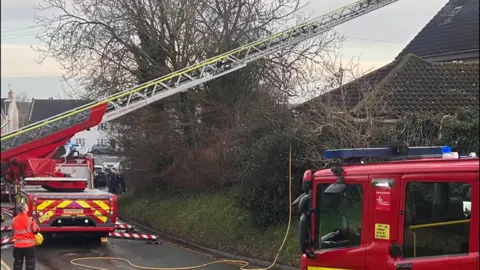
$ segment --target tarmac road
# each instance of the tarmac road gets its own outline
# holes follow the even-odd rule
[[[184,267],[204,264],[215,260],[195,251],[171,245],[167,243],[159,244],[148,244],[142,241],[115,239],[109,239],[107,243],[96,243],[88,239],[70,238],[53,240],[40,246],[37,250],[37,265],[36,270],[48,270],[87,269],[69,264],[72,259],[84,257],[119,257],[127,259],[132,263],[140,266],[169,268],[178,267]],[[86,261],[78,262],[85,264],[110,270],[117,270],[136,269],[123,262],[108,260],[100,261]],[[2,269],[11,270],[13,267],[12,246],[5,246],[1,248]],[[202,268],[208,270],[239,270],[238,266],[226,264],[215,264]],[[11,220],[9,219],[1,225],[3,226],[10,225]],[[7,233],[2,233],[3,238]]]

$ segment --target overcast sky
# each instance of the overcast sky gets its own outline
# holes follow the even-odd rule
[[[447,0],[430,0],[426,1],[412,0],[399,0],[398,2],[337,27],[336,30],[347,37],[342,47],[341,53],[345,59],[360,57],[360,64],[362,69],[378,68],[390,62],[443,6],[449,1]],[[33,5],[41,2],[41,0],[1,0],[1,96],[5,97],[10,85],[14,92],[25,93],[31,97],[40,98],[46,98],[62,94],[63,87],[59,79],[63,72],[59,64],[54,59],[47,59],[41,66],[34,61],[39,55],[31,49],[31,45],[38,45],[38,41],[34,37],[39,28],[32,28],[34,12]],[[318,16],[355,1],[349,0],[311,0],[303,2],[307,3],[304,12],[313,16]]]

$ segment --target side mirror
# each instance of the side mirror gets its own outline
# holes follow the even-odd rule
[[[306,193],[304,193],[302,194],[295,199],[292,203],[292,208],[298,208],[298,206],[300,201]]]
[[[310,214],[304,213],[303,213],[300,218],[299,223],[299,242],[300,250],[302,254],[306,254],[308,258],[315,258],[315,254],[311,248],[312,244],[310,239],[309,222],[310,218]]]
[[[346,191],[347,187],[346,184],[337,182],[330,185],[325,189],[324,194],[329,195],[335,195],[340,194]]]
[[[309,211],[311,207],[311,195],[309,194],[304,194],[306,195],[302,197],[299,202],[298,209],[299,213],[305,213]]]
[[[303,193],[292,203],[292,207],[295,208],[297,208],[299,213],[306,213],[309,209],[310,211],[311,195],[307,193]]]

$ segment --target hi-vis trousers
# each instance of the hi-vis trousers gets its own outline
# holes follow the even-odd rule
[[[25,257],[26,270],[34,270],[35,268],[36,256],[36,248],[37,247],[33,246],[32,247],[24,248],[20,248],[14,247],[13,254],[14,259],[13,270],[21,270],[23,269],[23,265],[24,259]]]

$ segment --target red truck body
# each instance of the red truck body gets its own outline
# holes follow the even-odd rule
[[[32,159],[26,160],[28,165],[25,170],[25,175],[24,184],[21,190],[22,199],[29,205],[29,215],[35,218],[42,232],[60,234],[87,234],[106,238],[107,234],[114,231],[117,218],[117,196],[108,192],[93,188],[93,160],[87,157],[63,158],[55,160],[47,159]],[[53,171],[53,176],[40,176]],[[80,185],[84,191],[76,191]],[[66,187],[70,187],[71,191],[65,191]],[[47,187],[41,185],[45,183],[49,183]]]
[[[439,158],[398,161],[373,164],[363,164],[342,166],[344,181],[348,188],[345,196],[336,201],[324,193],[326,188],[338,180],[338,175],[328,168],[317,171],[308,170],[305,174],[302,184],[310,187],[311,199],[311,214],[307,220],[311,223],[307,230],[311,238],[310,251],[302,254],[300,270],[364,270],[371,269],[440,270],[479,270],[479,158],[453,159],[445,159]],[[336,217],[336,213],[346,213],[337,223],[333,222]],[[345,199],[351,201],[343,211],[340,206]],[[341,233],[345,233],[346,241],[342,241]],[[354,224],[356,228],[351,228],[345,224]],[[461,188],[468,191],[462,193]],[[344,230],[336,230],[345,226]]]
[[[13,137],[2,138],[2,195],[11,191],[13,186],[17,185],[22,200],[28,203],[31,215],[37,220],[42,232],[75,234],[80,233],[97,234],[101,236],[105,236],[114,231],[117,217],[117,199],[116,195],[100,190],[94,189],[93,181],[94,163],[90,156],[61,158],[63,148],[67,141],[76,133],[100,124],[108,103],[104,102],[87,109],[78,108],[78,113],[65,112],[55,123],[50,119],[22,128],[22,132]]]
[[[42,232],[57,233],[97,233],[101,236],[106,237],[108,233],[114,231],[117,218],[117,199],[116,195],[96,189],[87,189],[83,192],[62,193],[54,192],[49,192],[40,187],[32,187],[28,186],[22,189],[22,194],[29,207],[29,215],[35,218]]]

